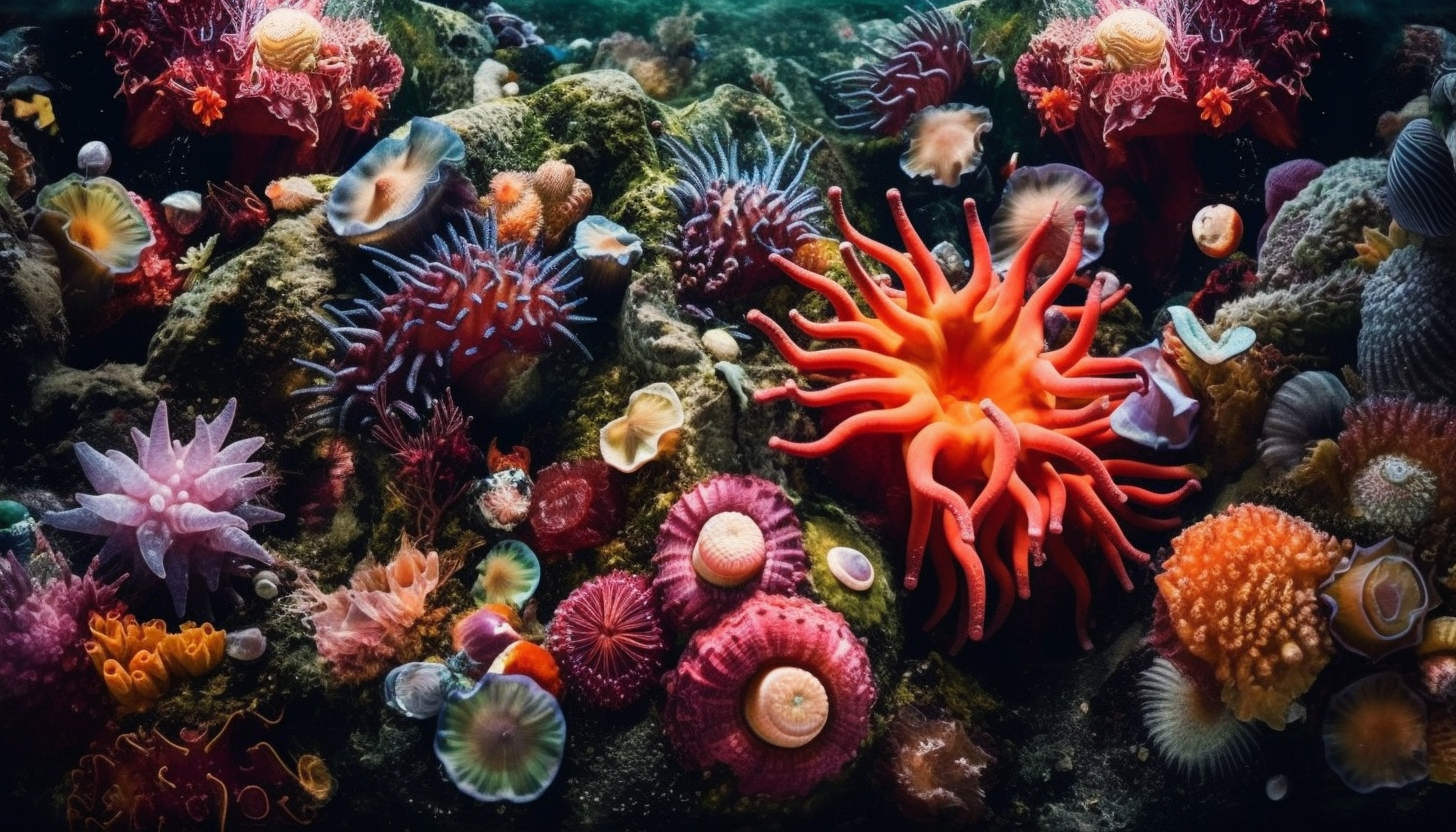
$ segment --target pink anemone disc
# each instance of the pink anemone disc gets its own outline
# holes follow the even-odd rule
[[[1132,505],[1168,509],[1200,486],[1189,468],[1098,457],[1120,440],[1110,426],[1111,412],[1132,393],[1147,390],[1147,371],[1136,359],[1089,356],[1099,316],[1126,296],[1127,286],[1109,292],[1103,275],[1090,281],[1081,306],[1055,306],[1054,301],[1074,279],[1084,236],[1085,209],[1075,211],[1076,226],[1058,268],[1027,296],[1034,260],[1053,222],[1045,217],[999,278],[972,199],[964,203],[974,262],[972,276],[960,290],[952,288],[937,260],[912,227],[897,190],[887,192],[892,214],[908,254],[871,239],[849,224],[839,187],[829,190],[830,207],[847,241],[839,244],[842,258],[872,316],[836,281],[776,256],[775,261],[792,279],[826,297],[837,318],[833,322],[815,323],[793,309],[788,319],[812,339],[856,344],[812,350],[799,347],[778,324],[756,309],[747,314],[791,364],[803,374],[846,376],[822,390],[803,390],[792,380],[754,394],[759,403],[785,399],[815,408],[865,402],[871,407],[844,420],[816,441],[796,442],[774,436],[769,447],[802,457],[822,457],[863,434],[899,434],[911,492],[905,587],[916,588],[927,549],[940,592],[927,629],[946,617],[961,586],[966,597],[952,650],[986,636],[987,575],[997,586],[997,605],[989,631],[1004,623],[1014,598],[1031,596],[1031,568],[1050,560],[1073,589],[1078,640],[1087,649],[1091,584],[1073,547],[1086,539],[1126,591],[1133,587],[1122,560],[1146,564],[1151,557],[1128,541],[1121,524],[1164,531],[1178,527],[1179,518],[1150,518]],[[1045,346],[1044,319],[1053,309],[1077,324],[1068,342],[1054,349]],[[855,249],[888,267],[903,288],[895,288],[863,267]],[[1183,481],[1173,491],[1154,491],[1125,481]]]
[[[688,632],[703,626],[758,592],[792,596],[808,574],[808,559],[802,547],[802,530],[785,493],[773,483],[751,475],[716,475],[680,496],[660,528],[653,562],[657,569],[652,585],[661,602],[663,616],[678,632]]]
[[[722,763],[734,773],[740,794],[782,798],[804,795],[854,758],[869,732],[868,715],[876,697],[867,652],[839,614],[806,599],[758,594],[712,627],[694,634],[675,669],[665,677],[664,730],[679,756],[688,765],[703,769]],[[786,728],[790,738],[778,736]]]
[[[618,570],[590,580],[573,590],[558,606],[548,626],[546,646],[558,663],[568,689],[590,706],[607,710],[620,709],[638,700],[656,682],[665,664],[668,646],[648,577]]]
[[[951,104],[940,107],[928,107],[916,113],[905,129],[908,148],[899,161],[902,171],[909,177],[931,177],[933,184],[945,187],[956,187],[963,176],[979,167],[983,152],[983,135],[993,127],[991,113],[988,108],[963,104]]]

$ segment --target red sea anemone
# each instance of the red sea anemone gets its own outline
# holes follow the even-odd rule
[[[82,468],[98,495],[76,494],[80,508],[47,514],[45,523],[64,530],[108,536],[99,554],[101,572],[111,575],[129,574],[132,581],[164,578],[179,618],[185,614],[190,596],[205,619],[211,617],[206,593],[218,589],[222,574],[244,575],[257,565],[273,565],[273,557],[247,533],[250,526],[282,519],[283,514],[249,502],[272,483],[271,477],[254,476],[264,465],[246,460],[265,443],[259,436],[224,445],[236,412],[237,400],[231,398],[212,423],[197,417],[195,438],[185,445],[171,439],[166,401],[159,403],[148,435],[133,427],[132,437],[137,449],[136,461],[115,450],[102,454],[83,441],[74,446]],[[188,594],[193,584],[204,592]]]
[[[603,709],[620,709],[635,702],[656,682],[666,660],[667,644],[649,580],[644,576],[617,571],[589,580],[574,590],[558,606],[548,626],[546,645],[559,664],[568,690],[590,706]]]
[[[538,472],[529,517],[535,549],[542,555],[561,555],[605,544],[618,532],[624,519],[625,506],[617,473],[599,458],[555,463]]]
[[[324,376],[325,384],[298,391],[299,395],[324,395],[332,401],[314,412],[313,418],[345,429],[374,422],[376,397],[401,416],[417,422],[449,386],[460,401],[479,407],[495,400],[514,378],[562,339],[587,352],[567,325],[593,321],[572,312],[583,300],[569,298],[580,281],[571,252],[543,259],[538,249],[498,245],[494,217],[466,214],[461,230],[451,225],[447,240],[436,235],[427,258],[404,259],[378,249],[370,249],[381,259],[374,261],[394,283],[390,293],[371,285],[377,300],[355,299],[353,310],[324,306],[340,323],[323,322],[341,353],[333,368],[297,358],[296,362]]]
[[[794,595],[808,574],[808,561],[802,545],[802,530],[786,495],[777,485],[757,477],[723,474],[707,479],[682,495],[669,511],[658,533],[653,586],[662,603],[663,615],[679,633],[702,627],[758,592],[781,595]]]
[[[1032,262],[1052,223],[1050,216],[1037,227],[1001,279],[993,272],[989,248],[971,199],[964,202],[975,267],[965,287],[952,289],[939,264],[912,227],[897,191],[887,194],[907,255],[867,237],[849,224],[838,187],[828,193],[838,225],[849,241],[839,245],[844,264],[874,316],[865,314],[847,291],[832,280],[776,257],[775,261],[794,280],[826,297],[838,319],[816,324],[793,310],[789,319],[814,340],[852,340],[856,346],[807,350],[798,346],[778,324],[756,309],[747,316],[800,373],[848,377],[820,390],[803,390],[792,380],[754,395],[759,403],[784,399],[815,407],[867,401],[875,406],[845,419],[819,439],[807,443],[771,438],[770,447],[798,456],[824,456],[860,434],[899,434],[912,494],[905,585],[917,587],[927,546],[940,593],[928,627],[947,615],[961,586],[965,595],[954,645],[984,637],[988,574],[999,592],[991,632],[1008,616],[1014,597],[1030,597],[1032,567],[1050,561],[1075,590],[1078,641],[1090,649],[1086,627],[1092,589],[1074,549],[1082,535],[1063,535],[1066,528],[1082,529],[1125,590],[1133,587],[1122,560],[1146,564],[1151,557],[1130,543],[1121,524],[1153,529],[1173,529],[1179,521],[1149,518],[1131,506],[1170,507],[1199,485],[1187,468],[1097,457],[1117,441],[1109,423],[1111,412],[1131,393],[1146,389],[1146,371],[1135,359],[1094,357],[1088,353],[1100,313],[1120,301],[1127,288],[1104,295],[1104,278],[1092,281],[1082,308],[1054,306],[1054,300],[1071,282],[1081,255],[1084,215],[1078,210],[1075,229],[1059,267],[1028,297]],[[1046,349],[1043,321],[1054,308],[1079,323],[1065,346]],[[904,289],[891,288],[867,273],[855,248],[889,268]],[[1157,492],[1117,480],[1185,481],[1172,492]]]
[[[801,796],[837,772],[857,754],[869,731],[868,716],[876,695],[865,649],[839,614],[805,599],[758,594],[710,628],[694,634],[676,668],[663,679],[668,694],[663,711],[664,730],[681,759],[690,766],[706,769],[720,763],[733,772],[740,793],[781,798]]]

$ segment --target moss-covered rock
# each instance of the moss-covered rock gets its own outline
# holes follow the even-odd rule
[[[491,55],[495,45],[489,30],[462,12],[419,0],[379,0],[377,7],[380,31],[388,37],[392,48],[407,68],[401,88],[392,101],[387,123],[393,125],[405,123],[413,116],[434,114],[471,105],[473,97],[473,77],[480,64]]]

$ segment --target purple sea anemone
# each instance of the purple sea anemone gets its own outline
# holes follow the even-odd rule
[[[713,315],[700,304],[741,299],[770,282],[782,279],[782,272],[768,260],[771,253],[792,257],[801,246],[823,235],[812,218],[824,210],[817,190],[803,182],[810,157],[821,139],[801,150],[796,137],[780,155],[763,135],[764,160],[752,169],[739,161],[739,146],[730,139],[726,148],[721,138],[715,137],[711,148],[699,140],[692,148],[676,138],[664,137],[661,142],[679,169],[681,177],[668,192],[679,212],[679,227],[666,247],[671,257],[679,306],[706,319]],[[786,184],[783,180],[791,164],[798,165]]]
[[[984,61],[974,60],[968,44],[969,30],[965,24],[939,9],[931,8],[925,11],[913,10],[894,36],[887,38],[883,49],[871,49],[877,60],[852,69],[832,74],[822,79],[846,111],[835,117],[836,124],[847,130],[865,130],[885,136],[898,134],[918,110],[947,103],[964,79],[968,69],[974,69]]]
[[[711,628],[694,634],[675,669],[664,678],[667,694],[662,720],[669,740],[685,764],[701,769],[722,763],[734,773],[741,794],[784,798],[804,795],[855,757],[869,732],[868,716],[876,696],[866,651],[839,614],[803,598],[757,595]]]
[[[379,397],[387,408],[416,422],[450,386],[457,398],[479,408],[497,400],[510,382],[562,338],[587,352],[567,325],[595,320],[572,313],[584,301],[570,298],[579,281],[574,256],[570,251],[543,260],[539,248],[497,244],[495,216],[466,214],[461,231],[451,225],[447,240],[436,234],[427,256],[413,255],[408,260],[378,249],[365,248],[380,259],[373,261],[395,284],[389,293],[366,281],[378,300],[355,299],[353,310],[324,305],[339,323],[320,318],[340,352],[332,367],[297,358],[295,362],[324,376],[324,384],[297,391],[299,395],[323,395],[332,401],[312,414],[317,421],[335,423],[342,429],[371,424],[377,416],[371,402]]]
[[[665,663],[667,644],[648,578],[616,570],[583,583],[562,601],[548,625],[546,646],[556,660],[568,688],[590,706],[603,709],[620,709],[634,702],[657,681]]]
[[[101,454],[83,441],[74,446],[83,471],[99,494],[75,494],[80,508],[47,514],[45,522],[59,529],[108,536],[98,556],[101,574],[116,576],[128,571],[131,580],[152,576],[165,580],[178,617],[185,615],[192,583],[208,591],[217,590],[221,574],[245,575],[251,565],[273,565],[273,557],[247,533],[251,526],[282,519],[283,514],[248,502],[272,483],[272,477],[251,476],[263,468],[263,463],[246,461],[265,441],[259,436],[224,445],[236,412],[237,399],[231,399],[212,423],[198,416],[194,439],[185,445],[171,440],[166,401],[159,402],[148,435],[133,427],[131,435],[137,449],[136,461],[113,449]],[[204,593],[192,596],[202,618],[212,618]]]
[[[801,526],[785,493],[773,483],[754,476],[724,474],[707,479],[682,495],[670,510],[658,533],[653,588],[661,600],[663,616],[680,633],[704,626],[758,592],[779,595],[793,595],[808,573],[808,560],[802,546]]]

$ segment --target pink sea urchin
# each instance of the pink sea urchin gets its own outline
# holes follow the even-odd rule
[[[805,599],[759,594],[711,628],[695,633],[675,670],[665,677],[667,696],[662,719],[669,739],[684,763],[703,769],[722,763],[734,773],[740,793],[780,798],[804,795],[855,757],[868,734],[868,714],[876,696],[866,651],[839,614]],[[764,725],[791,729],[792,742],[783,742],[777,730],[764,731]],[[823,707],[801,707],[821,701]]]
[[[617,710],[631,704],[656,682],[666,659],[667,644],[648,578],[616,570],[583,583],[561,602],[548,626],[546,646],[558,662],[568,688],[590,706]]]
[[[570,298],[579,281],[573,254],[566,252],[543,260],[538,249],[497,243],[495,217],[466,214],[462,229],[448,228],[448,240],[437,235],[427,257],[416,255],[407,260],[379,249],[365,248],[379,258],[374,263],[394,281],[394,291],[385,292],[366,280],[378,300],[356,299],[353,310],[324,305],[340,323],[320,318],[341,354],[332,368],[298,358],[297,363],[322,375],[326,383],[298,391],[299,395],[323,394],[334,401],[314,412],[314,418],[345,428],[374,421],[373,399],[381,396],[388,408],[417,421],[449,385],[461,401],[477,406],[497,398],[510,379],[563,338],[586,352],[585,348],[566,325],[593,321],[572,312],[583,300]]]
[[[75,494],[81,507],[46,515],[45,522],[63,530],[108,536],[99,556],[102,574],[117,575],[129,571],[131,579],[149,576],[165,579],[179,618],[187,611],[190,585],[195,583],[209,591],[218,589],[221,574],[244,574],[249,564],[272,565],[272,556],[247,534],[250,526],[282,519],[283,514],[248,502],[272,483],[272,477],[254,476],[264,465],[246,460],[265,443],[261,436],[223,445],[236,413],[237,399],[231,399],[212,423],[197,417],[195,438],[185,445],[171,439],[166,401],[159,402],[148,435],[133,427],[131,435],[138,452],[136,461],[113,449],[103,455],[83,441],[74,445],[81,467],[98,494]],[[203,613],[210,613],[204,596],[192,596]]]
[[[802,546],[802,530],[785,493],[773,483],[754,476],[718,475],[702,482],[681,496],[670,510],[658,533],[653,587],[660,598],[665,619],[681,633],[704,626],[757,592],[781,595],[793,595],[808,573],[808,562]]]

